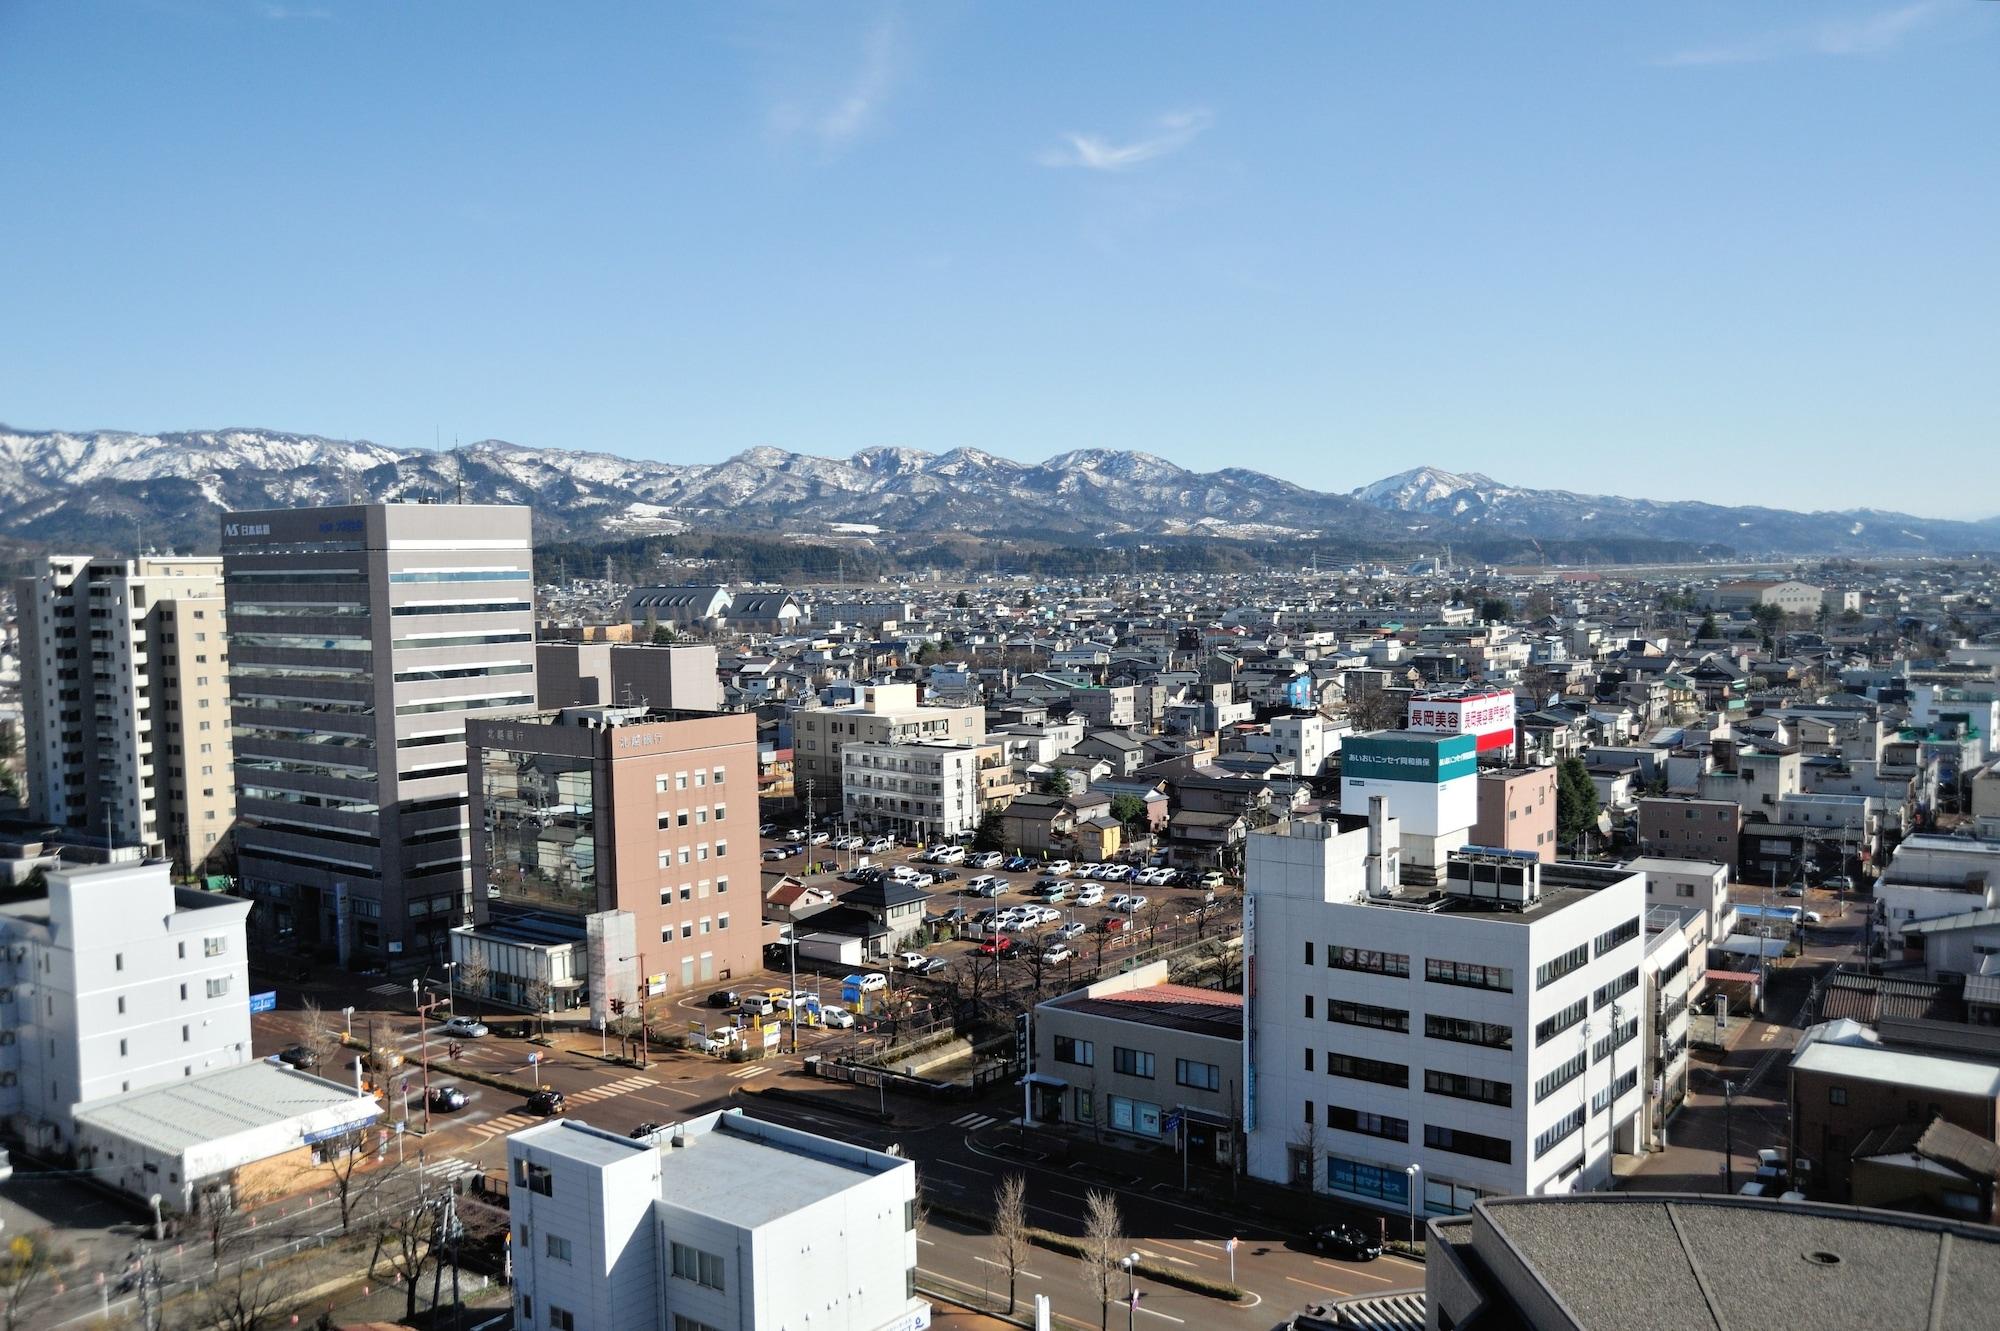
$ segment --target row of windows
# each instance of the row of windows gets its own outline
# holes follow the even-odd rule
[[[1588,1064],[1587,1053],[1580,1052],[1537,1080],[1535,1090],[1535,1103],[1541,1103],[1551,1096],[1554,1092],[1583,1074]]]
[[[1540,1047],[1583,1020],[1588,1012],[1589,1000],[1580,998],[1557,1013],[1536,1025],[1536,1046]]]
[[[1513,1028],[1502,1025],[1425,1013],[1425,1036],[1495,1048],[1512,1048]],[[1409,1014],[1407,1010],[1341,1000],[1329,1000],[1326,1004],[1326,1019],[1332,1022],[1407,1034],[1409,1028]],[[1315,995],[1304,995],[1304,1015],[1309,1019],[1314,1016]]]
[[[660,905],[667,905],[677,898],[683,902],[698,899],[706,899],[709,895],[710,884],[708,879],[701,879],[695,884],[680,883],[678,889],[671,887],[660,888]],[[719,876],[714,881],[714,892],[718,895],[726,894],[729,887],[729,880],[727,876]]]
[[[1637,988],[1639,981],[1639,970],[1635,967],[1613,980],[1601,985],[1594,991],[1593,1000],[1594,1007],[1600,1009]]]
[[[516,706],[531,706],[534,700],[532,694],[497,694],[476,697],[401,704],[396,707],[397,716],[424,714]]]
[[[1595,956],[1601,957],[1606,953],[1637,938],[1640,930],[1640,922],[1637,917],[1633,917],[1598,936],[1594,945]]]
[[[474,614],[530,611],[532,607],[530,602],[525,600],[510,600],[491,602],[423,603],[394,606],[391,613],[394,617],[451,614]]]
[[[1511,1142],[1506,1139],[1427,1123],[1424,1132],[1424,1144],[1429,1148],[1468,1156],[1504,1164],[1511,1162]]]
[[[723,1258],[675,1241],[671,1246],[672,1273],[675,1278],[691,1281],[704,1287],[720,1291],[724,1289]]]
[[[533,641],[533,633],[521,631],[499,631],[487,633],[457,634],[419,634],[393,639],[391,646],[394,651],[434,648],[451,648],[522,643]]]
[[[692,862],[706,862],[710,857],[710,847],[706,842],[692,847],[684,846],[659,852],[659,867],[663,869]],[[713,854],[718,859],[724,858],[727,853],[727,841],[718,840],[714,843]]]
[[[657,820],[658,829],[666,829],[673,827],[686,827],[690,825],[690,816],[695,825],[705,824],[710,820],[711,812],[707,807],[699,807],[691,811],[685,809],[659,813]],[[723,821],[726,815],[726,805],[719,804],[713,807],[712,816],[717,821]]]
[[[398,683],[426,682],[458,679],[516,675],[533,673],[533,664],[518,662],[504,662],[485,665],[454,667],[429,667],[398,670],[393,679]]]
[[[1429,982],[1504,992],[1513,991],[1512,969],[1434,958],[1425,958],[1424,977]],[[1325,963],[1330,968],[1404,978],[1410,975],[1410,957],[1406,954],[1359,948],[1330,946],[1325,949]],[[1314,965],[1315,944],[1307,939],[1303,944],[1305,964]]]
[[[520,581],[528,579],[529,571],[518,568],[494,569],[449,569],[391,572],[388,581],[393,584],[423,584],[492,581]]]
[[[1408,1141],[1408,1120],[1371,1113],[1329,1103],[1325,1108],[1325,1121],[1328,1128],[1402,1142]]]
[[[1509,1108],[1513,1102],[1512,1087],[1510,1083],[1442,1071],[1427,1069],[1424,1076],[1424,1089],[1429,1093]]]
[[[1589,956],[1589,944],[1580,944],[1569,951],[1539,966],[1536,973],[1536,989],[1544,988],[1585,965]]]
[[[711,933],[711,921],[709,917],[701,917],[697,920],[682,921],[678,926],[680,939],[694,938],[698,932],[702,937]],[[726,912],[714,916],[713,927],[715,931],[724,931],[729,927],[730,917]],[[661,942],[673,941],[676,926],[670,924],[661,927]]]
[[[664,774],[656,776],[656,792],[683,791],[689,788],[690,778],[695,788],[702,788],[705,784],[724,785],[727,770],[722,767],[715,767],[708,772],[696,771],[691,774],[682,771],[670,777]]]
[[[1585,1121],[1585,1109],[1580,1105],[1537,1136],[1534,1149],[1534,1157],[1538,1159],[1550,1152],[1572,1133],[1581,1129]]]

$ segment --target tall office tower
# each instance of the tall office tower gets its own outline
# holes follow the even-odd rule
[[[24,733],[31,817],[170,860],[184,873],[204,868],[231,827],[233,806],[221,560],[214,558],[97,559],[78,555],[49,557],[44,573],[15,582],[22,644]]]
[[[336,957],[345,968],[433,965],[448,959],[449,929],[471,918],[467,836],[466,720],[531,713],[535,705],[531,510],[517,506],[370,504],[316,509],[230,513],[223,518],[222,549],[232,634],[231,697],[236,740],[239,864],[243,890],[266,905],[253,922],[267,939]]]

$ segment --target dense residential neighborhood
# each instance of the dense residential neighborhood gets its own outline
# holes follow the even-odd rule
[[[789,1325],[779,1284],[681,1236],[591,1249],[609,1286],[565,1274],[606,1222],[552,1201],[578,1191],[621,1213],[649,1206],[666,1235],[765,1231],[909,1182],[891,1163],[909,1151],[936,1215],[991,1212],[957,1174],[1068,1160],[1124,1161],[1085,1177],[1212,1191],[1343,1261],[1399,1262],[1416,1309],[1442,1269],[1418,1240],[1502,1200],[1714,1193],[1813,1209],[1854,1204],[1992,1224],[2000,1172],[2000,908],[2000,605],[1990,562],[1900,560],[1739,569],[1577,570],[1416,565],[1046,582],[1004,572],[827,587],[541,580],[525,509],[391,504],[229,515],[218,558],[52,556],[10,588],[3,943],[19,1037],[0,1043],[0,1101],[19,1162],[81,1178],[175,1234],[357,1188],[423,1220],[434,1269],[485,1271],[510,1208],[517,1324],[627,1325],[640,1305],[701,1326],[736,1281],[759,1290],[743,1326]],[[895,1295],[855,1325],[897,1325],[981,1284],[918,1250],[885,1275]],[[446,1241],[463,1212],[496,1215],[484,1246]],[[175,1281],[140,1261],[136,1310]],[[1377,1304],[1376,1277],[1317,1290]]]

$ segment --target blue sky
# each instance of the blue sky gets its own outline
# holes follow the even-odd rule
[[[169,429],[252,424],[408,445],[483,438],[705,462],[760,443],[837,456],[875,444],[981,448],[1028,460],[1076,447],[1142,448],[1199,469],[1247,465],[1319,488],[1346,489],[1424,461],[1525,485],[1973,517],[2000,512],[2000,96],[2000,3],[1359,4],[643,5],[9,0],[0,21],[0,419],[18,427]]]

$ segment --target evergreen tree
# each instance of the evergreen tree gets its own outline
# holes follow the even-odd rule
[[[1557,813],[1559,838],[1565,842],[1572,841],[1594,824],[1599,812],[1598,796],[1583,759],[1573,757],[1563,760],[1558,771]]]

